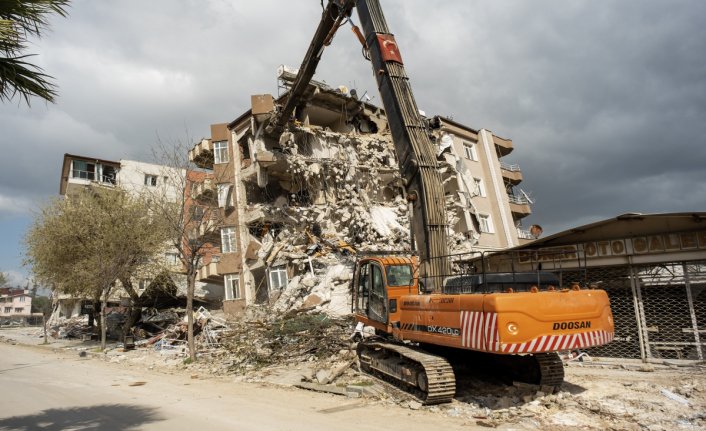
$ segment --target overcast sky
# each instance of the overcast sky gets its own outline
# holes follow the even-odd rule
[[[514,141],[515,150],[506,160],[521,165],[525,180],[520,186],[536,200],[529,223],[541,224],[547,234],[628,212],[706,211],[706,3],[702,0],[541,1],[381,0],[390,28],[396,36],[419,106],[429,115],[442,114],[475,128],[485,128]],[[60,94],[56,104],[48,105],[35,99],[29,108],[16,100],[0,105],[0,137],[4,154],[0,161],[0,270],[9,271],[16,280],[28,271],[21,267],[23,235],[39,205],[58,193],[63,153],[71,153],[106,159],[148,160],[156,140],[193,140],[209,136],[209,124],[230,121],[249,108],[250,94],[277,93],[276,70],[281,63],[298,68],[321,15],[318,0],[195,0],[105,1],[73,0],[68,19],[51,19],[52,30],[30,47],[35,61],[56,78]],[[345,85],[376,96],[372,101],[381,105],[369,66],[349,28],[342,28],[325,54],[315,77],[332,85]]]

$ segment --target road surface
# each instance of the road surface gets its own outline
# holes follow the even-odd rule
[[[477,427],[462,420],[377,403],[296,389],[269,387],[246,383],[234,383],[227,379],[193,379],[188,375],[169,375],[136,367],[128,368],[89,358],[80,358],[75,350],[53,351],[38,347],[0,343],[0,430],[222,430],[304,430],[308,431],[339,430],[403,430],[407,431],[439,429],[450,430],[468,430]]]

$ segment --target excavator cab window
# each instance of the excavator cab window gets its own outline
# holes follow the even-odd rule
[[[383,323],[387,323],[386,294],[382,268],[375,263],[370,262],[370,273],[371,277],[370,282],[370,291],[368,316],[369,318]]]
[[[360,266],[358,271],[357,296],[356,294],[357,302],[357,312],[363,312],[367,315],[368,314],[369,300],[369,279],[370,277],[369,272],[370,264],[365,264]]]
[[[413,284],[413,278],[412,269],[411,265],[386,265],[386,273],[387,285],[392,287],[405,286],[409,286]]]

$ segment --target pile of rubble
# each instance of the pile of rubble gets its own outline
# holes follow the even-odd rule
[[[330,363],[332,357],[351,351],[351,320],[334,318],[322,313],[290,312],[268,320],[249,320],[231,324],[230,328],[222,334],[220,341],[226,351],[225,355],[230,371],[238,373],[274,365],[283,366],[294,363],[315,362]]]
[[[67,338],[84,339],[90,339],[93,329],[88,323],[88,315],[82,315],[70,318],[60,317],[52,317],[47,323],[47,332],[51,337],[63,339]]]

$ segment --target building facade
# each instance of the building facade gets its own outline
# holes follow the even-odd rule
[[[250,109],[228,124],[211,125],[211,137],[199,141],[190,152],[189,158],[207,173],[203,188],[218,199],[225,218],[218,237],[220,247],[200,274],[200,279],[223,283],[225,291],[224,311],[238,315],[249,304],[267,301],[279,297],[291,278],[324,271],[317,267],[320,249],[341,254],[344,247],[357,250],[382,249],[410,250],[409,211],[404,185],[384,111],[343,89],[334,89],[320,83],[312,83],[310,98],[292,127],[277,137],[265,133],[266,124],[279,101],[268,95],[252,96]],[[475,130],[446,118],[429,118],[430,132],[437,147],[445,186],[449,231],[449,251],[454,252],[478,252],[504,249],[528,242],[530,235],[522,227],[521,220],[531,213],[529,198],[517,186],[523,180],[519,166],[500,161],[513,150],[512,141],[497,136],[485,129]]]
[[[29,290],[24,289],[0,288],[0,318],[27,317],[32,316],[32,298]]]
[[[130,160],[113,161],[69,154],[65,154],[63,159],[60,184],[60,195],[68,197],[87,187],[101,187],[125,191],[135,196],[157,196],[178,203],[183,202],[188,211],[185,215],[203,229],[208,224],[202,224],[198,218],[198,199],[210,199],[208,184],[204,179],[207,173],[197,172],[188,172],[184,169]],[[184,296],[186,289],[185,272],[178,253],[175,249],[166,246],[160,262],[154,267],[168,271],[179,295]],[[196,296],[208,303],[219,304],[223,297],[223,287],[220,282],[215,284],[209,282],[208,277],[203,277],[204,281],[197,281]],[[59,317],[68,317],[86,313],[85,300],[61,294],[56,297],[59,302],[58,313]],[[140,297],[148,291],[159,274],[145,273],[134,276],[133,285]],[[127,294],[121,289],[116,289],[110,299],[119,305],[121,298],[127,298]],[[205,247],[206,268],[212,263],[210,247]]]

